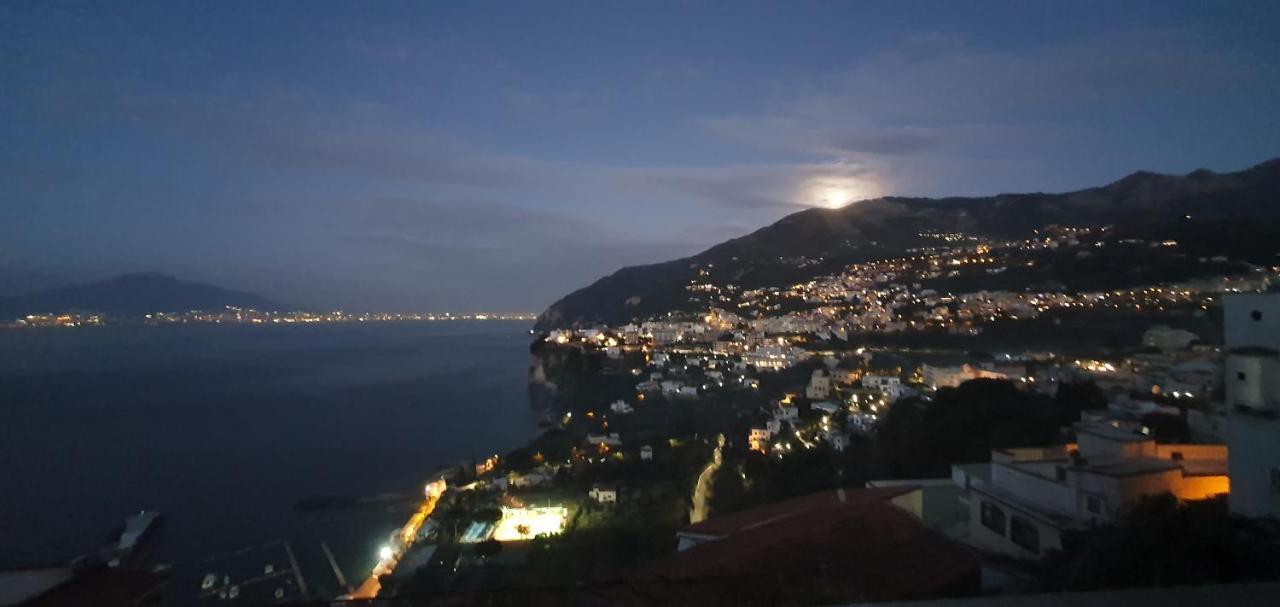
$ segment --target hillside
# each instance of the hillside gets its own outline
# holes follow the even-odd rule
[[[1256,263],[1274,263],[1275,251],[1259,249],[1253,241],[1280,238],[1280,158],[1238,172],[1218,173],[1202,169],[1181,177],[1140,171],[1108,185],[1067,193],[1002,194],[990,197],[937,199],[889,197],[861,201],[838,209],[809,209],[795,213],[753,233],[718,244],[697,255],[657,264],[624,268],[566,296],[550,306],[539,318],[537,329],[597,323],[617,324],[669,311],[695,309],[685,286],[698,279],[747,288],[790,284],[830,272],[851,263],[891,257],[925,243],[924,232],[956,232],[985,237],[1023,237],[1047,225],[1095,226],[1110,225],[1134,234],[1156,235],[1175,226],[1179,232],[1207,240],[1203,246],[1247,248],[1238,255]]]
[[[271,310],[280,309],[280,305],[261,296],[202,283],[186,282],[160,273],[140,273],[123,275],[96,283],[55,288],[19,296],[0,299],[0,314],[9,317],[40,313],[59,313],[73,311],[97,312],[119,316],[136,316],[159,311],[212,310],[232,306]]]

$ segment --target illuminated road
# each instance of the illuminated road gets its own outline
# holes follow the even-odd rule
[[[400,544],[399,548],[383,549],[389,552],[380,555],[379,561],[367,579],[349,595],[343,598],[356,599],[371,599],[376,597],[381,589],[379,577],[393,572],[400,558],[412,545],[421,527],[433,511],[439,499],[439,493],[429,493],[419,508],[410,518],[400,532]]]
[[[718,444],[714,451],[712,459],[700,474],[694,489],[690,514],[690,524],[701,522],[706,519],[708,514],[707,499],[709,495],[714,475],[722,463],[722,448],[725,443],[725,439],[722,433],[718,438]]]

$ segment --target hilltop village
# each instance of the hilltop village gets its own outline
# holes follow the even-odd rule
[[[1086,291],[1058,283],[1025,290],[960,290],[994,277],[1118,253],[1129,260],[1178,250],[1176,241],[1121,241],[1101,230],[1054,229],[1023,241],[996,243],[956,234],[934,234],[939,244],[897,259],[851,266],[839,274],[788,287],[742,290],[709,280],[688,285],[689,297],[708,306],[702,314],[675,313],[625,325],[556,329],[535,336],[530,394],[545,409],[544,433],[524,448],[448,470],[428,487],[429,506],[385,553],[362,596],[490,596],[518,590],[551,603],[580,592],[622,603],[637,596],[692,600],[784,596],[783,602],[878,600],[1149,584],[1159,566],[1080,570],[1101,543],[1116,534],[1164,533],[1143,527],[1179,517],[1196,517],[1226,526],[1280,511],[1273,493],[1280,455],[1265,442],[1233,444],[1243,431],[1272,432],[1280,391],[1270,369],[1280,348],[1280,295],[1266,294],[1278,270],[1207,256],[1195,276]],[[1275,532],[1253,534],[1259,544],[1229,549],[1280,556]],[[1266,568],[1244,567],[1206,582],[1244,580]],[[798,585],[753,575],[769,563]],[[1139,279],[1163,275],[1156,262]],[[839,539],[859,528],[857,545]]]

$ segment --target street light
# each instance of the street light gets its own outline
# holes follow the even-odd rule
[[[394,553],[391,547],[383,545],[379,550],[379,557],[381,561],[389,561],[393,557]]]

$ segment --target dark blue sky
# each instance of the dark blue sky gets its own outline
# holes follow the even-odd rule
[[[887,194],[936,195],[1067,190],[1109,182],[1137,169],[1176,172],[1240,169],[1280,153],[1280,3],[1131,2],[351,2],[72,3],[10,1],[0,8],[0,293],[128,271],[159,270],[309,305],[400,310],[535,309],[617,267],[684,256],[803,208]]]

